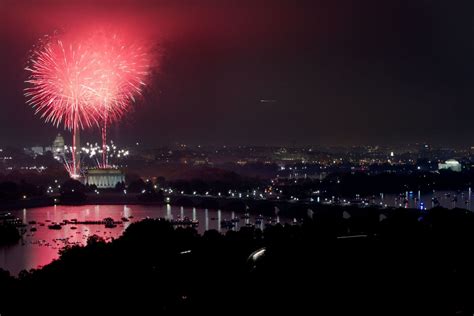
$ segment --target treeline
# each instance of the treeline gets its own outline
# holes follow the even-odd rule
[[[46,192],[46,188],[42,186],[35,185],[22,180],[18,183],[9,181],[4,182],[0,182],[0,201],[10,201],[33,197],[44,196]]]
[[[219,180],[194,179],[192,180],[180,180],[168,182],[167,185],[179,192],[182,191],[188,194],[195,191],[202,195],[207,192],[211,195],[218,195],[219,193],[227,195],[229,190],[242,192],[248,191],[250,192],[264,186],[264,182],[255,178],[248,178],[237,176],[235,178],[231,178]]]
[[[96,236],[89,238],[87,247],[73,246],[62,251],[60,259],[39,270],[23,271],[17,279],[0,272],[0,310],[3,315],[24,314],[24,301],[38,313],[62,314],[66,311],[87,314],[91,313],[147,315],[214,314],[285,314],[346,315],[353,314],[376,315],[471,315],[474,310],[474,275],[472,249],[474,238],[474,214],[460,209],[451,210],[435,208],[427,212],[410,209],[387,210],[332,207],[321,207],[300,226],[280,225],[267,227],[264,231],[248,228],[221,234],[216,231],[208,231],[201,236],[193,229],[174,228],[167,221],[150,219],[131,224],[122,237],[109,243]]]
[[[49,171],[44,173],[32,172],[24,172],[14,171],[4,174],[0,173],[0,201],[11,201],[27,198],[42,196],[44,196],[49,186],[53,185],[55,181],[59,184],[65,181],[69,178],[67,174],[64,170],[47,170]]]
[[[162,190],[157,187],[150,181],[143,181],[142,179],[138,179],[131,182],[127,187],[123,181],[116,184],[115,188],[101,189],[101,193],[113,192],[122,194],[127,191],[131,193],[138,193],[136,196],[138,202],[149,202],[164,203],[164,195]],[[96,185],[83,185],[80,181],[69,179],[62,184],[61,186],[59,199],[62,204],[82,204],[86,202],[88,194],[96,194],[98,191]]]
[[[139,192],[150,189],[150,186],[156,186],[161,189],[166,188],[171,188],[179,192],[182,191],[188,194],[195,191],[201,194],[208,192],[212,195],[217,195],[219,192],[223,194],[230,190],[247,191],[251,191],[258,187],[263,187],[268,181],[255,177],[251,177],[243,176],[234,172],[213,168],[201,168],[197,174],[187,174],[186,177],[175,179],[168,179],[162,176],[152,177],[147,181],[136,175],[131,174],[127,176],[127,190],[131,192]]]

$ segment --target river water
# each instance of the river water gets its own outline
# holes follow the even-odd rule
[[[28,224],[27,231],[23,236],[23,240],[16,244],[8,246],[0,247],[0,268],[10,271],[11,275],[16,275],[23,269],[39,268],[58,258],[58,251],[66,245],[85,244],[89,236],[98,235],[109,241],[120,236],[130,223],[146,218],[161,218],[174,219],[186,217],[200,221],[197,230],[201,233],[212,228],[224,232],[228,229],[221,226],[221,220],[229,220],[240,215],[230,211],[212,210],[196,208],[177,207],[168,205],[164,206],[150,206],[136,205],[128,206],[108,205],[62,206],[58,205],[46,207],[10,211],[13,215],[22,219],[25,224],[35,220],[36,224]],[[65,220],[77,219],[79,221],[85,221],[102,220],[108,216],[119,222],[123,216],[131,219],[114,228],[107,228],[103,225],[80,224],[74,225],[65,225],[59,230],[50,230],[47,226],[54,222],[59,223]],[[247,223],[255,223],[255,215],[251,215],[249,219],[241,219],[233,229],[237,229]],[[38,231],[29,231],[34,226]],[[274,221],[281,220],[275,216]],[[262,220],[261,227],[265,224]],[[45,226],[40,226],[41,222]]]
[[[227,229],[221,226],[221,220],[228,220],[241,215],[230,211],[171,206],[113,205],[57,206],[10,211],[13,215],[20,218],[25,224],[35,220],[36,224],[29,224],[22,240],[16,244],[8,246],[0,247],[0,268],[10,271],[11,274],[16,275],[23,269],[39,268],[58,258],[58,251],[66,245],[79,244],[85,244],[89,236],[98,235],[109,241],[120,236],[130,223],[146,218],[159,218],[174,219],[187,217],[199,221],[198,232],[202,233],[210,229],[215,229],[224,233]],[[471,210],[472,200],[472,193],[470,189],[458,192],[448,191],[441,191],[424,194],[417,192],[406,192],[399,195],[389,194],[380,194],[370,201],[371,204],[391,207],[430,208],[434,206],[433,199],[441,206],[449,208],[460,207]],[[52,230],[47,227],[50,223],[74,219],[81,221],[102,220],[108,216],[119,222],[123,216],[132,219],[114,228],[107,228],[103,225],[80,224],[76,225],[65,225],[59,230]],[[241,219],[233,229],[237,229],[247,223],[256,223],[255,215],[251,215],[249,219]],[[273,217],[273,223],[281,221],[279,217]],[[268,219],[264,219],[260,225],[261,229]],[[30,231],[33,226],[38,230],[34,232]],[[44,227],[38,224],[44,222]],[[282,222],[289,221],[282,218]]]

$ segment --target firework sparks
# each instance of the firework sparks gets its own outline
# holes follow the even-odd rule
[[[81,154],[81,165],[91,168],[101,168],[102,166],[100,159],[103,153],[103,146],[96,143],[93,144],[88,142],[82,148],[77,149]],[[111,168],[115,168],[119,167],[130,154],[129,149],[125,148],[121,148],[116,145],[112,140],[106,146],[106,154],[109,160],[113,162],[109,165]],[[57,159],[63,163],[68,173],[71,166],[71,159],[73,152],[72,146],[64,146],[62,153]]]
[[[94,50],[94,57],[97,64],[94,74],[94,85],[89,86],[91,94],[90,98],[100,110],[103,119],[109,123],[119,120],[130,108],[130,103],[135,102],[135,96],[140,95],[148,77],[150,69],[150,57],[145,47],[133,43],[129,43],[122,39],[117,35],[109,36],[106,33],[102,32],[93,36],[91,40],[91,49]]]
[[[31,74],[26,82],[30,85],[25,90],[28,104],[32,105],[36,114],[41,113],[41,118],[44,118],[46,122],[50,122],[57,127],[63,123],[65,128],[71,130],[99,124],[100,114],[96,107],[89,101],[90,95],[89,86],[93,84],[93,79],[92,75],[95,70],[95,61],[92,54],[80,43],[74,42],[66,43],[59,39],[49,41],[41,49],[34,52],[29,66],[25,68]]]
[[[145,48],[136,44],[127,42],[116,35],[110,36],[105,32],[98,32],[79,40],[48,38],[45,44],[33,52],[26,69],[30,74],[26,82],[29,86],[24,90],[27,101],[44,120],[58,127],[63,124],[65,129],[72,130],[73,136],[73,166],[68,168],[71,175],[76,176],[80,173],[80,158],[75,155],[78,130],[95,126],[101,127],[102,137],[103,167],[107,167],[107,135],[107,126],[123,117],[128,111],[136,96],[141,94],[150,70],[150,57]]]
[[[89,100],[89,91],[88,87],[94,79],[91,75],[94,70],[95,61],[91,52],[79,42],[71,41],[64,41],[60,39],[50,39],[39,50],[35,50],[29,64],[25,69],[31,73],[27,82],[30,86],[25,89],[28,104],[32,105],[46,122],[50,122],[57,127],[62,123],[66,129],[72,130],[73,136],[73,161],[72,166],[68,166],[68,171],[72,177],[78,177],[80,173],[80,160],[75,153],[78,137],[78,129],[98,124],[100,114]]]
[[[91,100],[99,110],[101,114],[101,124],[103,152],[102,166],[106,168],[108,164],[106,152],[107,134],[107,126],[114,122],[118,121],[130,108],[130,104],[135,102],[135,96],[140,95],[148,77],[150,69],[150,57],[147,50],[142,46],[125,41],[117,35],[109,36],[104,32],[100,32],[95,34],[91,40],[91,44],[94,48],[97,65],[94,75],[94,86],[90,86],[91,96]]]

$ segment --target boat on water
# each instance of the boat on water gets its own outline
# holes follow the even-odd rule
[[[190,226],[195,227],[199,225],[199,221],[197,220],[191,220],[190,218],[186,217],[182,218],[178,217],[177,219],[172,219],[171,222],[172,225],[181,226]]]
[[[117,227],[117,225],[115,221],[110,217],[106,217],[108,218],[104,218],[103,220],[105,223],[105,228],[113,228]]]
[[[122,217],[121,219],[123,222],[127,222],[130,220],[126,217]]]
[[[54,230],[58,230],[62,229],[62,226],[61,225],[56,223],[52,223],[51,225],[48,225],[48,228]]]
[[[0,219],[3,220],[8,220],[17,218],[15,217],[14,217],[9,211],[8,213],[4,213],[0,214]]]
[[[233,228],[235,225],[235,224],[232,220],[228,220],[224,219],[223,221],[222,219],[220,223],[222,228],[226,228],[229,229]]]
[[[0,215],[0,224],[9,224],[14,226],[18,228],[21,228],[27,226],[20,218],[14,216],[10,213],[4,213]]]

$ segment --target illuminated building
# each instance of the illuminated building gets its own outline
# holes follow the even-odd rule
[[[31,147],[31,149],[32,153],[36,156],[37,155],[43,155],[44,153],[44,148],[41,146],[33,146],[35,147]]]
[[[438,170],[450,170],[456,172],[461,172],[462,168],[462,166],[458,161],[453,159],[448,159],[450,160],[446,160],[445,163],[439,163],[438,166]]]
[[[85,180],[86,184],[90,185],[94,185],[98,188],[114,188],[118,183],[126,181],[124,175],[121,170],[112,168],[106,168],[102,169],[91,169],[86,172]]]
[[[64,152],[65,144],[63,136],[60,134],[58,134],[53,142],[52,147],[53,156],[57,159],[60,159],[60,156],[64,154]]]

